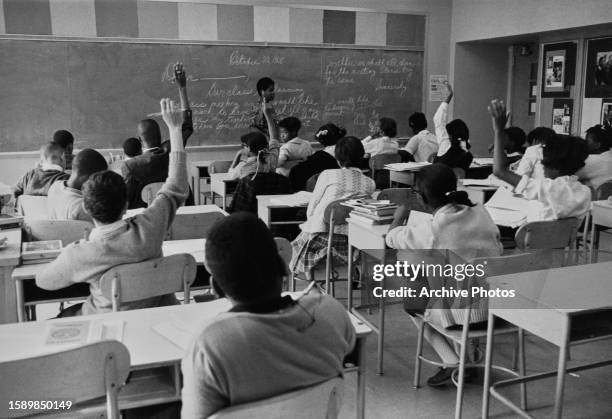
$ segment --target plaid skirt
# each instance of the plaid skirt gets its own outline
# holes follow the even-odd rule
[[[328,237],[329,233],[311,233],[301,232],[297,238],[291,243],[293,252],[291,261],[289,265],[292,272],[296,274],[304,273],[308,273],[322,261],[325,261],[327,253]],[[348,236],[340,234],[333,234],[332,241],[332,257],[334,263],[343,264],[348,264]],[[357,251],[354,255],[357,256]]]

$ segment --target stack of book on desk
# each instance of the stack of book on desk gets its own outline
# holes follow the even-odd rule
[[[395,204],[387,200],[363,199],[348,200],[342,204],[352,208],[353,209],[350,214],[350,219],[366,224],[371,225],[389,224],[392,222],[394,213],[398,206]]]
[[[22,252],[21,256],[23,265],[46,263],[55,259],[60,253],[62,248],[62,244],[61,240],[50,240],[48,241],[40,241],[26,242],[22,244]]]

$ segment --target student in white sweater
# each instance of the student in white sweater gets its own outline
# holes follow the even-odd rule
[[[545,127],[538,127],[530,131],[527,137],[527,143],[528,145],[521,159],[516,164],[515,162],[516,167],[512,169],[520,176],[525,176],[536,179],[540,179],[544,177],[544,170],[542,164],[542,145],[550,139],[554,137],[556,134],[552,129]]]
[[[604,126],[599,125],[589,128],[586,132],[586,139],[590,154],[586,160],[585,165],[577,174],[580,180],[595,191],[600,186],[604,183],[612,180],[612,150],[610,150],[612,146],[612,128],[609,124]]]
[[[466,261],[476,257],[499,256],[503,250],[498,229],[486,210],[480,205],[474,206],[469,200],[466,192],[456,190],[457,178],[452,169],[445,164],[436,163],[421,170],[417,176],[415,189],[425,204],[433,213],[432,221],[406,225],[411,209],[403,205],[396,210],[393,221],[386,236],[386,243],[389,247],[397,249],[449,249]],[[450,367],[440,369],[436,374],[428,379],[428,385],[436,387],[449,384],[455,367],[459,362],[459,356],[452,344],[441,334],[431,328],[427,327],[424,335],[442,361]],[[446,327],[444,318],[449,310],[436,308],[425,311],[425,318]],[[477,322],[487,318],[484,310],[473,310],[471,318]],[[411,317],[415,324],[420,325],[421,321],[418,317]]]
[[[556,135],[545,142],[542,147],[542,156],[543,178],[536,178],[518,175],[509,169],[507,158],[503,150],[503,130],[507,120],[506,107],[503,102],[494,99],[489,107],[495,136],[494,161],[493,174],[513,187],[515,193],[521,194],[530,201],[528,211],[528,221],[546,221],[572,217],[581,217],[589,210],[591,198],[591,192],[589,188],[579,182],[575,173],[584,166],[587,155],[586,143],[580,138],[561,135]]]
[[[292,167],[305,160],[314,153],[309,141],[298,137],[298,133],[301,127],[301,123],[299,119],[295,117],[287,117],[280,121],[278,125],[280,140],[285,143],[280,147],[278,161],[277,173],[288,176]]]
[[[390,118],[383,117],[374,123],[371,135],[362,140],[362,142],[366,156],[372,157],[381,154],[395,154],[398,152],[399,146],[395,138],[397,134],[397,128],[396,121]]]
[[[273,236],[264,223],[253,214],[243,212],[230,215],[219,222],[210,231],[205,245],[206,267],[213,277],[216,291],[230,300],[232,308],[206,323],[188,349],[182,362],[183,383],[181,417],[185,419],[206,418],[223,408],[269,398],[310,386],[343,375],[344,359],[351,351],[355,343],[355,331],[343,306],[333,298],[314,290],[294,300],[291,296],[282,296],[283,278],[286,274],[285,264],[279,255]]]
[[[83,205],[83,196],[81,190],[82,186],[90,177],[94,173],[107,170],[108,166],[106,160],[98,151],[91,149],[82,149],[74,158],[72,164],[72,171],[68,180],[55,182],[48,191],[47,207],[49,219],[54,220],[71,220],[92,221],[91,215],[86,212]]]
[[[409,118],[409,125],[414,134],[407,143],[403,150],[409,153],[416,162],[424,162],[428,161],[430,157],[436,155],[438,148],[438,141],[436,135],[427,130],[427,120],[425,115],[420,112],[414,112]]]

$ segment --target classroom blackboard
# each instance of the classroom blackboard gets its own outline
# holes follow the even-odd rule
[[[260,77],[269,76],[276,81],[276,98],[274,105],[279,116],[297,116],[304,123],[300,137],[312,139],[315,130],[328,121],[345,126],[350,135],[367,136],[369,122],[381,116],[396,118],[400,134],[409,135],[407,120],[411,112],[421,110],[423,51],[327,48],[289,46],[252,46],[185,44],[1,39],[0,44],[0,130],[1,152],[36,150],[58,129],[69,129],[77,139],[76,147],[119,148],[125,138],[135,135],[136,124],[148,114],[159,111],[159,99],[165,97],[178,98],[176,86],[172,80],[172,63],[182,61],[188,74],[188,92],[194,114],[195,132],[188,144],[194,146],[239,144],[240,135],[248,132],[258,99],[254,84]]]

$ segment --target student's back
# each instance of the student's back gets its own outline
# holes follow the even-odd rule
[[[169,153],[161,147],[158,147],[144,151],[141,155],[125,161],[121,168],[122,174],[126,183],[128,192],[128,209],[147,207],[146,204],[141,198],[142,189],[148,184],[165,181],[168,175]]]
[[[40,148],[41,164],[29,171],[23,176],[22,176],[13,189],[15,198],[23,194],[28,195],[33,195],[46,196],[50,188],[55,182],[68,179],[69,175],[63,172],[63,150],[57,145],[53,143],[48,143]]]
[[[226,406],[246,403],[271,397],[316,384],[341,375],[343,370],[343,359],[354,344],[354,332],[342,305],[329,296],[316,294],[304,297],[297,303],[291,304],[283,310],[261,314],[233,309],[218,316],[198,333],[198,338],[187,355],[184,364],[191,364],[189,368],[183,368],[185,382],[189,383],[202,377],[193,377],[194,369],[212,377],[199,387],[186,386],[183,391],[183,417],[204,417],[213,412],[205,410],[206,405]]]

